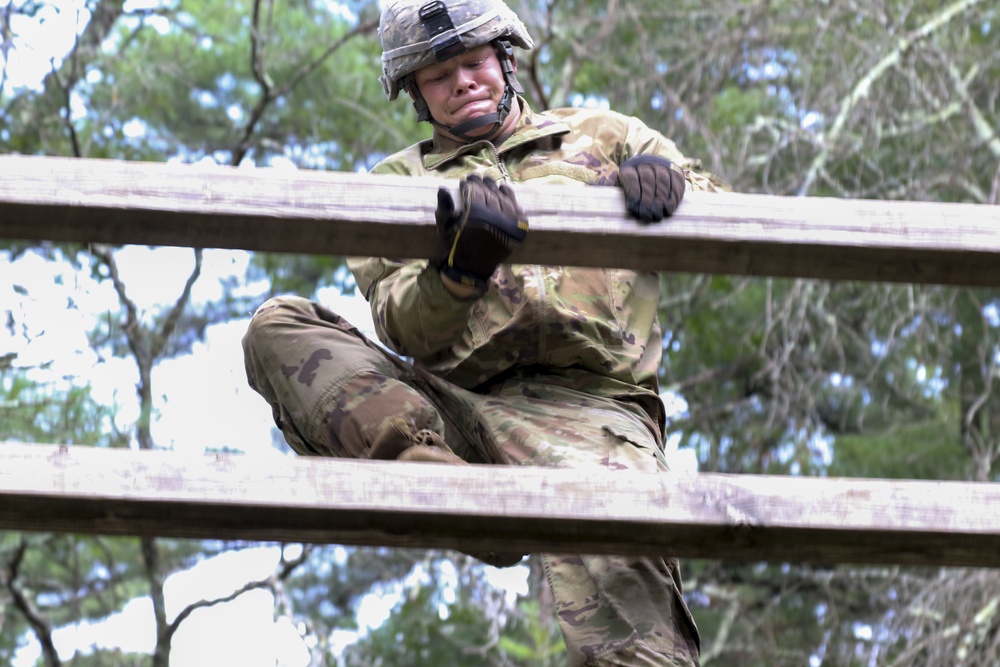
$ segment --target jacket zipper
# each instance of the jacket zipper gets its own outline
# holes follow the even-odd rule
[[[495,162],[497,165],[501,173],[506,184],[510,184],[512,181],[503,161],[501,160],[496,146],[492,142],[488,141],[486,143],[488,144],[493,154]]]
[[[547,355],[546,341],[547,333],[547,312],[548,308],[547,299],[547,289],[543,267],[537,264],[532,266],[532,271],[536,278],[538,294],[538,321],[540,334],[539,339],[539,346],[537,351],[539,363],[544,363]],[[506,184],[512,184],[512,179],[503,162],[495,145],[491,141],[486,141],[492,151],[494,158]]]

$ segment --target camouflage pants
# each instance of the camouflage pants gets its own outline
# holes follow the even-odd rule
[[[469,462],[654,471],[667,471],[650,419],[638,408],[579,390],[587,377],[567,371],[525,372],[508,377],[480,393],[468,391],[410,365],[367,339],[343,318],[313,302],[295,296],[270,299],[255,314],[243,342],[249,383],[271,404],[274,418],[292,449],[301,454],[366,458],[370,441],[393,416],[406,415],[417,428],[428,428],[442,435],[454,451]],[[689,667],[698,664],[698,632],[681,595],[681,581],[676,559],[542,554],[542,558],[572,667]]]

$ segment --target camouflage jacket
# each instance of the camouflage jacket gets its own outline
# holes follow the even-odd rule
[[[520,367],[542,368],[558,377],[584,376],[587,390],[598,395],[628,398],[641,404],[654,421],[660,421],[658,413],[657,372],[661,362],[661,334],[657,319],[660,289],[658,276],[651,272],[557,266],[503,264],[496,270],[483,297],[471,301],[454,298],[444,287],[436,269],[425,260],[405,261],[382,258],[353,258],[348,260],[358,285],[370,303],[378,335],[386,345],[401,355],[412,357],[416,365],[468,389],[479,387]],[[672,142],[634,118],[609,111],[565,108],[535,114],[520,98],[522,114],[513,133],[498,147],[487,141],[462,144],[437,136],[388,157],[374,168],[373,173],[460,178],[475,172],[498,180],[616,185],[618,164],[639,153],[657,154],[683,166],[688,162]],[[689,188],[710,189],[707,178],[688,170]]]

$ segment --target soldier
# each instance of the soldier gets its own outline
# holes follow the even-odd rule
[[[403,91],[412,99],[419,119],[433,124],[433,136],[383,160],[372,173],[457,178],[458,198],[442,187],[435,213],[443,251],[438,259],[352,258],[348,264],[371,307],[378,336],[397,355],[385,351],[324,306],[298,297],[278,297],[263,304],[253,316],[244,344],[249,382],[271,404],[276,424],[298,454],[453,463],[481,463],[669,472],[663,451],[664,415],[656,380],[662,352],[657,313],[661,285],[655,273],[506,263],[511,252],[527,237],[528,221],[509,184],[523,181],[623,187],[628,211],[643,223],[655,223],[674,212],[687,188],[714,189],[710,179],[694,172],[675,144],[634,118],[603,110],[561,109],[536,113],[521,95],[514,47],[532,49],[532,40],[519,18],[500,0],[386,0],[380,22],[384,89],[391,102]],[[573,666],[697,666],[700,638],[682,595],[677,559],[545,554],[541,556]],[[521,554],[476,554],[498,567],[520,562]]]

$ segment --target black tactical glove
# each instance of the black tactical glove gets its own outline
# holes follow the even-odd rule
[[[618,180],[625,192],[627,210],[644,223],[658,222],[664,217],[672,215],[682,199],[685,191],[685,178],[682,170],[666,159],[653,155],[638,155],[624,161],[619,168]]]
[[[527,219],[517,202],[512,189],[505,185],[497,186],[494,182],[471,174],[460,182],[459,189],[460,200],[457,205],[447,187],[439,188],[436,218],[438,232],[444,243],[444,256],[439,260],[438,267],[444,275],[461,284],[474,287],[481,293],[485,291],[489,279],[497,268],[525,240],[528,230]]]

